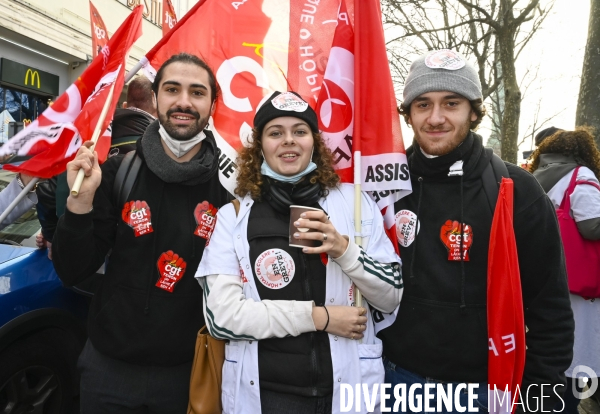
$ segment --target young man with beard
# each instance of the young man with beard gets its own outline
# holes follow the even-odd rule
[[[56,271],[65,285],[73,285],[92,275],[110,253],[105,274],[91,304],[88,326],[89,339],[79,359],[81,378],[81,413],[185,413],[187,408],[189,381],[197,332],[204,324],[202,308],[202,291],[193,276],[214,226],[216,210],[231,199],[218,180],[218,150],[212,133],[205,129],[214,110],[217,88],[214,75],[206,63],[192,55],[181,54],[170,57],[158,71],[153,86],[157,102],[158,120],[153,122],[137,142],[137,154],[141,159],[141,166],[125,204],[119,204],[112,193],[115,177],[123,157],[112,157],[100,168],[96,154],[83,145],[66,169],[70,188],[81,167],[86,175],[77,197],[69,196],[65,213],[59,221],[52,248]]]
[[[401,112],[414,131],[413,146],[407,150],[413,193],[395,203],[398,237],[405,283],[404,295],[396,318],[392,325],[380,333],[384,346],[386,381],[392,385],[438,383],[478,383],[476,407],[487,411],[488,373],[487,289],[488,253],[493,212],[490,200],[484,188],[484,172],[492,160],[492,151],[483,147],[482,138],[473,131],[483,118],[482,93],[477,71],[459,54],[450,50],[431,51],[413,63],[406,81]],[[513,164],[504,163],[514,184],[514,228],[520,274],[526,333],[526,361],[521,390],[531,410],[540,409],[540,394],[549,397],[542,400],[544,410],[552,410],[561,390],[553,386],[565,383],[564,371],[569,367],[572,355],[574,325],[570,307],[562,247],[554,208],[533,176]],[[500,352],[511,352],[510,344],[496,344]],[[497,177],[502,174],[497,172],[492,178],[493,190],[498,191]],[[467,407],[467,393],[461,393],[462,406]],[[526,395],[529,385],[538,384]],[[437,406],[436,396],[430,406]]]

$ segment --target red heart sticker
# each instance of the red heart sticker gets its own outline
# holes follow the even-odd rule
[[[126,202],[122,210],[122,218],[125,223],[134,229],[135,237],[154,232],[153,231],[151,220],[151,211],[146,201],[135,200],[137,201],[132,201]]]
[[[195,235],[208,240],[212,234],[216,223],[216,216],[218,209],[211,204],[207,201],[202,201],[204,202],[198,204],[195,209],[194,212],[195,219],[197,224],[197,228],[194,232]]]
[[[168,292],[172,293],[175,285],[184,275],[187,265],[182,257],[170,250],[168,252],[162,253],[158,260],[157,265],[160,276],[155,286],[156,286]]]

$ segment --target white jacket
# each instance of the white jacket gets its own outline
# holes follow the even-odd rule
[[[246,237],[249,213],[254,201],[247,195],[242,201],[237,218],[232,204],[219,209],[215,230],[206,248],[196,275],[204,289],[205,318],[209,331],[214,337],[231,340],[226,346],[222,388],[223,413],[248,414],[261,412],[258,366],[258,339],[295,335],[316,330],[312,320],[312,302],[261,300],[256,287],[249,258],[249,245]],[[382,217],[376,205],[365,193],[362,197],[362,231],[364,250],[353,242],[355,234],[353,221],[354,205],[354,190],[352,185],[343,184],[338,188],[332,189],[327,197],[318,202],[329,214],[331,221],[340,234],[348,235],[350,239],[349,247],[342,257],[327,262],[326,305],[353,305],[352,287],[352,280],[372,306],[384,312],[395,313],[399,304],[403,287],[400,272],[400,260],[384,230]],[[384,377],[381,342],[374,334],[384,327],[375,326],[370,312],[362,343],[329,334],[334,379],[333,413],[340,412],[341,384],[367,384],[372,392],[374,383],[382,384]],[[363,397],[361,412],[367,412]],[[379,412],[378,396],[375,412]]]

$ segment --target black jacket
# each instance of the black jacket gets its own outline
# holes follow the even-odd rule
[[[405,288],[397,319],[393,325],[380,333],[384,346],[384,354],[397,365],[425,377],[454,382],[487,382],[488,337],[487,332],[487,261],[491,225],[493,214],[482,186],[481,175],[490,161],[490,155],[483,151],[481,137],[471,134],[453,153],[433,159],[427,159],[416,145],[407,151],[413,193],[395,203],[395,211],[407,210],[417,215],[420,226],[416,239],[406,246],[400,245]],[[529,384],[564,384],[564,371],[569,367],[572,357],[574,323],[570,306],[562,247],[554,208],[542,189],[532,175],[513,164],[505,163],[514,182],[514,226],[517,245],[525,314],[527,351],[522,390],[526,390]],[[443,241],[442,230],[448,220],[460,222],[462,215],[463,222],[471,227],[469,261],[449,261],[449,249]],[[448,167],[461,158],[464,162],[464,177],[448,177]],[[551,386],[544,389],[556,399]],[[530,393],[530,399],[536,392],[539,399],[539,387]]]
[[[189,361],[193,358],[196,335],[204,323],[202,307],[202,291],[194,276],[207,240],[194,234],[197,225],[194,212],[198,205],[207,202],[218,208],[227,203],[231,198],[219,181],[218,173],[214,173],[208,182],[196,185],[166,184],[143,163],[127,200],[146,202],[149,209],[152,231],[136,237],[133,228],[124,221],[133,215],[130,210],[116,204],[112,193],[114,178],[123,156],[117,156],[109,159],[102,167],[102,182],[96,192],[91,213],[79,215],[66,211],[59,221],[53,244],[54,265],[59,276],[66,285],[73,285],[94,274],[104,261],[108,252],[112,249],[101,285],[93,298],[88,321],[89,337],[96,349],[107,356],[136,364],[171,366]],[[158,280],[171,281],[182,275],[170,292],[157,286]],[[138,149],[138,154],[143,158],[143,152]],[[183,259],[185,266],[174,255]],[[175,277],[167,280],[169,274]]]

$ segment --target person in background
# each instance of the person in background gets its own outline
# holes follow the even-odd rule
[[[576,168],[580,166],[576,179],[600,185],[600,153],[589,128],[579,128],[574,131],[556,130],[541,143],[532,156],[530,170],[547,193],[555,208],[559,208]],[[577,381],[574,377],[574,369],[579,365],[584,365],[595,371],[597,377],[600,377],[600,300],[586,299],[571,292],[570,299],[575,321],[575,341],[573,351],[573,361],[566,371],[567,387],[564,395],[565,405],[564,413],[577,414],[580,400],[573,392],[573,386]],[[600,240],[600,190],[597,186],[577,184],[570,197],[571,207],[570,212],[582,237],[591,240]],[[575,384],[577,388],[581,391],[580,384]]]
[[[369,308],[374,308],[384,312],[393,312],[400,302],[403,284],[399,269],[400,260],[384,231],[383,220],[378,208],[368,195],[361,194],[363,247],[354,243],[354,187],[341,183],[332,166],[332,157],[319,132],[316,112],[299,96],[292,92],[274,92],[256,112],[251,146],[243,150],[238,161],[239,171],[236,194],[243,198],[238,214],[231,203],[218,212],[216,227],[196,274],[204,289],[207,327],[213,337],[229,340],[223,370],[222,404],[224,413],[294,414],[298,413],[323,414],[340,412],[340,385],[361,383],[370,387],[383,381],[382,349]],[[315,208],[293,223],[295,231],[290,236],[290,208],[292,204]],[[354,307],[354,284],[365,295],[364,307]],[[307,239],[318,241],[316,247],[291,247],[292,242]],[[367,412],[363,402],[356,412]]]
[[[5,211],[5,210],[30,181],[33,177],[28,175],[19,173],[8,185],[5,189],[0,192],[0,213]],[[34,186],[32,189],[17,205],[0,224],[0,230],[13,222],[22,215],[37,204],[38,200]]]
[[[137,140],[143,135],[146,129],[157,117],[156,106],[156,99],[152,87],[152,82],[145,77],[137,76],[130,81],[127,91],[127,102],[122,103],[124,108],[116,108],[111,125],[111,143],[108,158],[120,154],[125,154],[135,149]],[[52,259],[51,245],[58,220],[64,213],[66,201],[69,194],[69,190],[65,172],[48,180],[42,181],[37,188],[37,195],[39,202],[36,206],[41,227],[41,234],[36,241],[39,248],[48,247],[48,257]]]

